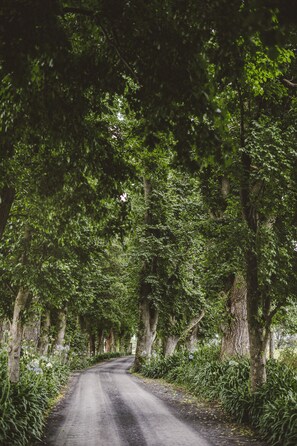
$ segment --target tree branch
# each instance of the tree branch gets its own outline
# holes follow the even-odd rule
[[[284,78],[283,80],[282,78],[282,82],[286,85],[291,88],[297,88],[297,83],[295,83],[289,80]]]

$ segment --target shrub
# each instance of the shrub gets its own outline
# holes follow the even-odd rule
[[[259,432],[260,436],[274,446],[292,446],[297,444],[297,378],[294,355],[286,353],[284,360],[280,361],[269,360],[267,366],[267,382],[256,393],[250,394],[249,373],[250,368],[249,361],[244,358],[234,358],[223,361],[219,361],[219,350],[215,347],[203,347],[193,354],[187,352],[177,353],[169,358],[156,357],[145,363],[142,369],[143,374],[152,378],[161,377],[173,382],[184,385],[195,395],[206,400],[219,401],[224,409],[238,421],[244,421],[249,423]]]
[[[52,401],[58,394],[62,386],[66,384],[71,369],[81,369],[101,361],[115,357],[119,357],[121,353],[106,353],[89,358],[82,356],[75,356],[69,355],[70,359],[69,363],[65,363],[65,356],[56,354],[49,358],[44,356],[37,356],[33,349],[25,345],[22,351],[21,366],[21,376],[20,381],[16,384],[10,384],[8,379],[7,360],[7,350],[4,348],[0,349],[0,445],[5,446],[26,446],[34,444],[41,437],[44,425],[44,417]]]

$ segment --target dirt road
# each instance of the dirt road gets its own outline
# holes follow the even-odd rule
[[[68,394],[50,418],[46,431],[46,445],[51,446],[206,446],[214,446],[213,438],[208,441],[204,431],[205,438],[199,433],[199,425],[189,422],[175,409],[147,390],[145,386],[135,377],[130,375],[128,371],[132,363],[132,358],[120,358],[94,367],[87,370],[75,377]],[[242,443],[230,441],[229,445],[237,445]]]

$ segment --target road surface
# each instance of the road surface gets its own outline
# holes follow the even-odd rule
[[[132,363],[132,358],[120,358],[91,368],[80,374],[76,383],[66,402],[58,415],[53,431],[48,433],[46,443],[51,446],[168,446],[212,446],[204,439],[191,427],[179,420],[162,401],[139,385],[136,379],[127,372]]]
[[[45,444],[49,446],[188,446],[255,445],[250,440],[240,441],[233,441],[228,434],[223,440],[221,429],[212,436],[217,427],[217,423],[205,430],[199,422],[191,423],[174,408],[148,390],[139,379],[128,373],[134,359],[130,357],[113,360],[90,368],[76,376],[68,393],[49,419],[46,431]]]

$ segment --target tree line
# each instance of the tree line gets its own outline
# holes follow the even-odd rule
[[[296,309],[296,83],[296,31],[294,3],[214,0],[206,3],[201,1],[65,1],[3,1],[0,12],[1,132],[0,197],[1,275],[1,319],[10,319],[9,370],[11,382],[18,382],[22,339],[25,320],[35,313],[41,325],[40,351],[47,352],[51,330],[50,315],[55,323],[55,346],[63,345],[66,320],[73,340],[80,329],[88,334],[91,353],[102,347],[103,336],[109,345],[126,348],[132,333],[137,329],[136,369],[151,355],[154,342],[168,356],[180,345],[192,346],[198,337],[210,339],[219,331],[222,335],[222,355],[250,355],[252,389],[256,390],[266,379],[266,352],[273,324],[285,322]]]

